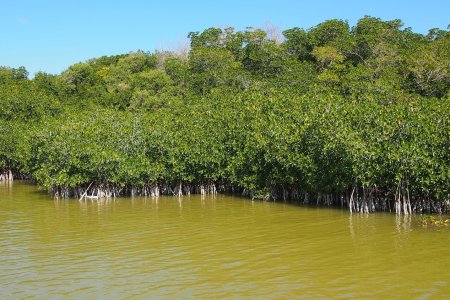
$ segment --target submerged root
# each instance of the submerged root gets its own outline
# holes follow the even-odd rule
[[[410,215],[414,213],[445,213],[450,211],[450,199],[441,202],[427,198],[423,199],[411,198],[408,187],[407,181],[400,180],[395,191],[379,190],[376,186],[362,187],[356,184],[346,191],[333,193],[313,192],[302,191],[297,187],[279,187],[275,186],[259,191],[255,191],[230,184],[217,183],[211,180],[195,184],[188,182],[178,181],[175,186],[167,183],[150,181],[144,184],[138,184],[122,186],[112,183],[92,183],[73,187],[58,185],[49,188],[49,192],[57,199],[76,197],[79,201],[89,199],[94,200],[115,198],[121,196],[131,196],[158,197],[162,195],[172,195],[180,197],[194,193],[203,196],[210,195],[214,196],[221,192],[240,193],[244,196],[254,199],[290,202],[307,205],[313,204],[320,206],[348,208],[351,213],[361,213],[365,214],[377,211],[394,211],[399,215]],[[1,179],[5,180],[5,173],[0,173]]]
[[[12,170],[8,169],[7,170],[3,170],[0,174],[0,182],[9,182],[13,181],[14,178]]]

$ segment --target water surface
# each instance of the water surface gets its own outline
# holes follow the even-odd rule
[[[397,217],[393,214],[351,215],[345,210],[300,207],[282,203],[260,202],[231,196],[201,197],[118,198],[114,201],[92,201],[80,202],[76,200],[55,201],[31,184],[16,181],[11,185],[0,183],[0,299],[95,298],[162,299],[189,298],[213,299],[222,298],[277,299],[342,299],[355,298],[378,299],[440,299],[450,297],[450,230],[446,227],[422,227],[415,218]]]

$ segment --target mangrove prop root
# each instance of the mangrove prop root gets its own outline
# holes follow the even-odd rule
[[[77,198],[81,201],[85,199],[107,199],[122,196],[133,196],[156,197],[161,195],[188,196],[192,194],[209,195],[214,196],[220,192],[239,193],[244,196],[258,199],[288,202],[309,205],[313,204],[319,206],[348,208],[351,213],[372,213],[376,211],[395,211],[396,214],[408,216],[414,213],[444,213],[449,211],[450,200],[440,202],[429,199],[419,199],[410,197],[407,181],[399,180],[395,191],[391,194],[377,190],[377,186],[365,187],[355,184],[345,192],[335,193],[307,192],[295,187],[274,187],[263,193],[229,184],[222,184],[211,181],[207,181],[196,184],[188,182],[179,181],[173,184],[161,182],[148,182],[144,184],[127,185],[123,186],[111,183],[98,183],[92,182],[86,185],[76,187],[60,186],[54,186],[49,189],[55,199],[72,198]],[[6,177],[5,173],[1,173],[4,181]]]
[[[9,182],[13,181],[14,178],[12,170],[8,169],[6,170],[2,170],[4,171],[0,172],[0,182]]]

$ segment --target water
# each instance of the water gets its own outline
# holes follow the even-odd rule
[[[160,298],[166,299],[187,298],[215,299],[221,298],[274,299],[342,299],[355,298],[378,299],[437,299],[448,298],[450,294],[450,229],[446,227],[422,227],[415,218],[396,217],[392,214],[350,215],[347,211],[299,207],[287,204],[256,202],[236,197],[224,196],[202,198],[198,196],[185,197],[180,200],[176,197],[142,198],[122,198],[107,202],[80,202],[76,200],[55,201],[32,185],[17,181],[11,186],[0,183],[0,299],[118,298],[137,299]]]

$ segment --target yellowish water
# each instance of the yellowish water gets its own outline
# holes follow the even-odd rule
[[[350,215],[347,211],[299,207],[287,204],[256,202],[236,197],[224,196],[202,198],[198,196],[185,197],[180,200],[176,197],[142,198],[121,198],[108,202],[80,202],[76,200],[55,201],[32,185],[17,181],[11,186],[0,183],[0,299],[39,299],[60,298],[83,299],[102,298],[139,299],[160,298],[167,299],[190,298],[211,299],[228,298],[267,299],[347,299],[351,298],[380,299],[442,299],[450,297],[450,229],[446,227],[422,227],[415,218],[399,218],[392,214]]]

